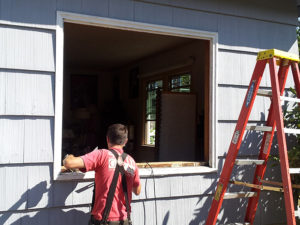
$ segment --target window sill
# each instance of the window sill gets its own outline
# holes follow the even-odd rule
[[[155,145],[145,144],[144,144],[140,146],[141,150],[145,150],[146,149],[147,151],[148,147],[150,149],[155,149]]]
[[[59,181],[74,181],[78,180],[83,181],[93,180],[95,177],[95,173],[94,171],[90,171],[85,173],[79,172],[69,172],[61,173],[57,176],[56,180]]]
[[[145,168],[139,168],[139,172],[141,178],[146,177],[160,176],[179,175],[200,174],[214,173],[217,172],[217,168],[212,168],[205,166],[187,166],[185,167],[178,167],[150,168],[151,167]],[[86,173],[78,172],[73,172],[63,173],[59,174],[57,178],[55,179],[58,181],[90,181],[94,179],[95,175],[94,171],[91,171]]]
[[[175,167],[156,168],[140,168],[139,171],[140,177],[147,177],[160,176],[179,175],[198,174],[204,174],[217,172],[217,170],[216,168],[212,168],[205,166],[194,166],[196,167],[190,166],[186,166],[188,167],[179,167],[173,168]]]

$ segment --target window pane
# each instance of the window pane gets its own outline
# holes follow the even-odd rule
[[[180,75],[172,77],[171,82],[171,91],[174,92],[190,92],[191,90],[190,85],[191,87],[191,75],[189,74],[182,74],[184,75]]]
[[[145,131],[145,137],[146,135],[145,139],[147,140],[145,140],[146,144],[151,145],[155,145],[155,139],[156,125],[156,121],[148,121],[146,122]]]
[[[146,109],[146,117],[145,136],[145,143],[151,145],[155,145],[155,137],[156,117],[156,105],[157,91],[163,88],[163,81],[161,80],[156,80],[158,81],[149,82],[147,86],[147,90]]]
[[[150,90],[152,91],[148,91],[147,95],[146,112],[146,120],[155,120],[156,114],[156,90]]]
[[[146,110],[146,120],[156,120],[156,102],[157,90],[161,89],[163,84],[163,81],[161,80],[157,80],[159,81],[156,81],[148,83],[147,90]]]

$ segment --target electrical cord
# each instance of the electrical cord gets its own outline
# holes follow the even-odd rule
[[[153,169],[151,165],[147,162],[145,163],[150,167],[151,171],[152,178],[153,180],[154,191],[154,195],[155,211],[155,217],[156,219],[155,218],[156,225],[158,224],[157,217],[157,209],[156,194],[156,189],[155,178]]]

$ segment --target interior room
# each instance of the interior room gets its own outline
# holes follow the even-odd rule
[[[115,123],[122,123],[128,126],[129,131],[128,140],[125,151],[133,156],[141,166],[146,162],[156,166],[171,166],[175,163],[182,166],[205,164],[208,162],[208,156],[209,86],[209,41],[205,40],[135,31],[108,28],[69,23],[64,23],[64,71],[63,126],[62,157],[68,154],[81,155],[91,151],[96,148],[106,148],[106,130],[109,125]]]

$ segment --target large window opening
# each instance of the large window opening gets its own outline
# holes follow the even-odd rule
[[[122,123],[127,125],[129,129],[129,139],[125,149],[130,154],[143,166],[144,162],[150,162],[154,166],[172,166],[176,161],[176,165],[200,165],[208,163],[209,140],[208,136],[209,128],[209,48],[209,41],[189,38],[123,30],[69,23],[64,23],[64,68],[62,158],[67,154],[81,155],[91,151],[97,147],[106,149],[106,130],[109,125],[115,123]]]

